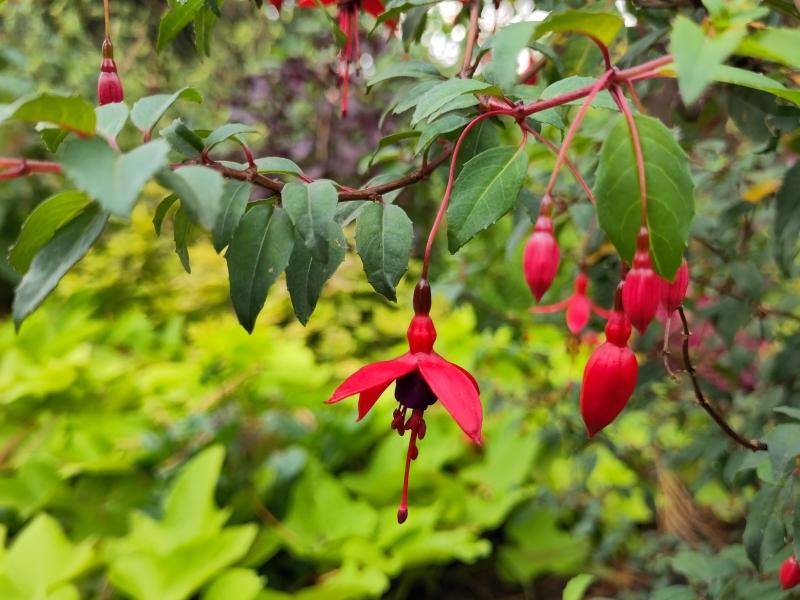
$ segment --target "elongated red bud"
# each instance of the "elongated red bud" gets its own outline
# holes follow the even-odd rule
[[[685,258],[683,259],[673,281],[670,282],[664,279],[661,280],[661,302],[668,314],[672,314],[682,304],[688,288],[689,276],[688,264]]]
[[[639,332],[644,333],[657,312],[661,296],[661,278],[653,271],[649,251],[649,235],[647,229],[642,226],[637,238],[637,248],[635,253],[632,267],[626,276],[622,292],[622,300],[625,313]]]
[[[523,261],[524,275],[530,289],[538,303],[551,285],[557,272],[560,260],[560,251],[556,240],[553,234],[553,227],[551,219],[546,216],[539,216],[535,225],[534,232],[526,244]]]
[[[607,322],[605,329],[606,341],[595,349],[585,367],[580,394],[580,410],[589,438],[611,423],[623,409],[632,394],[636,384],[638,372],[638,364],[634,354],[627,345],[631,330],[631,326],[623,312],[615,311]]]
[[[101,65],[101,70],[98,82],[97,92],[98,98],[98,104],[102,106],[111,103],[122,102],[124,98],[124,94],[121,80],[117,72],[117,68],[113,56],[113,47],[109,38],[105,38],[103,43],[102,50],[103,59]]]
[[[791,556],[785,560],[780,567],[779,576],[781,587],[785,590],[792,588],[800,584],[800,567],[795,556]]]

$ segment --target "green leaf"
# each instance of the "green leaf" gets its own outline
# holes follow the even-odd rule
[[[269,288],[288,265],[294,243],[292,223],[285,211],[258,204],[246,213],[237,229],[226,256],[228,266],[231,296],[235,311],[241,325],[252,334],[256,319],[265,301]]]
[[[173,193],[163,199],[157,206],[153,219],[154,230],[157,236],[160,236],[163,222],[169,210],[178,200],[178,195]]]
[[[694,211],[693,183],[689,169],[688,158],[671,133],[659,120],[638,115],[635,119],[640,136],[645,165],[647,190],[647,221],[650,234],[650,250],[655,270],[665,279],[672,280],[682,260]],[[633,259],[636,237],[641,224],[641,209],[638,178],[633,148],[626,120],[620,114],[613,123],[602,147],[594,188],[599,223],[622,257],[629,262]]]
[[[39,123],[36,127],[45,145],[50,152],[55,153],[70,132],[68,130]]]
[[[779,28],[767,27],[767,28],[755,30],[742,40],[736,50],[735,54],[744,55],[780,63],[795,69],[800,69],[800,52],[796,49],[800,48],[800,30],[787,28]]]
[[[40,248],[50,240],[58,229],[70,221],[92,201],[84,193],[76,190],[67,190],[50,197],[38,205],[30,214],[23,225],[17,240],[10,250],[8,259],[10,265],[20,273],[25,273],[28,269],[33,258]]]
[[[187,212],[181,204],[176,212],[173,225],[173,237],[175,245],[175,250],[186,273],[191,273],[190,259],[188,251],[188,238],[191,231],[192,225]]]
[[[15,325],[18,330],[25,318],[35,310],[56,286],[69,269],[83,257],[100,235],[108,218],[107,214],[94,207],[90,207],[70,222],[62,227],[39,251],[33,259],[28,270],[16,288],[12,311]]]
[[[442,135],[461,129],[469,122],[469,118],[460,114],[448,114],[436,120],[429,124],[422,127],[420,136],[417,142],[414,152],[415,155],[419,154],[424,151]]]
[[[97,122],[96,129],[97,134],[102,136],[109,140],[116,139],[127,121],[129,114],[129,107],[123,102],[118,102],[95,107],[96,119]]]
[[[415,61],[401,61],[399,62],[391,63],[386,67],[378,71],[366,84],[367,90],[377,84],[382,82],[400,78],[421,79],[438,78],[442,77],[437,68],[432,64]]]
[[[395,144],[395,143],[412,138],[416,138],[420,136],[420,132],[412,130],[410,131],[402,131],[393,133],[383,137],[379,140],[377,148],[375,149],[370,158],[370,166],[374,162],[380,151]]]
[[[190,165],[177,168],[173,171],[164,170],[159,173],[158,178],[160,182],[174,191],[181,200],[181,206],[185,209],[192,221],[199,224],[208,231],[213,231],[216,225],[218,217],[222,210],[222,198],[225,181],[222,175],[216,170],[198,165]]]
[[[164,502],[163,525],[179,540],[186,540],[209,529],[217,529],[224,520],[216,506],[214,498],[217,483],[225,456],[224,448],[219,445],[213,445],[200,452],[182,467],[178,475],[171,484],[169,492]]]
[[[188,127],[181,118],[177,118],[168,127],[160,131],[160,135],[169,142],[172,149],[186,157],[191,158],[195,158],[199,157],[205,147],[202,138]]]
[[[217,128],[211,132],[205,140],[205,146],[210,150],[215,146],[233,137],[237,142],[241,142],[240,136],[249,133],[256,133],[259,131],[252,126],[239,123],[230,123]]]
[[[159,94],[146,97],[141,99],[134,104],[130,116],[133,123],[141,132],[150,132],[170,107],[178,100],[185,100],[197,103],[202,103],[203,98],[199,91],[191,87],[185,87],[172,94]]]
[[[538,38],[549,32],[582,32],[590,34],[596,37],[605,44],[611,43],[624,24],[623,20],[616,14],[585,11],[567,11],[559,13],[552,13],[537,26],[535,36]]]
[[[202,596],[202,600],[254,600],[262,588],[262,580],[254,570],[239,568],[231,568],[218,575],[205,591]]]
[[[426,93],[441,83],[439,80],[424,80],[410,87],[400,94],[399,94],[397,103],[391,111],[395,114],[401,114],[415,106]]]
[[[797,254],[797,242],[800,231],[800,202],[797,202],[797,190],[800,190],[800,162],[796,162],[785,174],[782,185],[776,196],[774,222],[773,253],[776,262],[785,276],[791,276],[793,262]]]
[[[570,76],[555,82],[543,90],[539,98],[541,100],[545,100],[574,91],[581,88],[595,84],[598,80],[592,77],[576,76]],[[592,102],[592,106],[598,108],[603,108],[618,111],[618,107],[607,90],[603,90],[595,96]],[[564,106],[571,106],[582,105],[586,99],[581,98],[567,103]],[[532,115],[536,120],[541,120],[541,115],[547,112],[558,110],[556,109],[549,109]]]
[[[470,79],[462,79],[454,78],[439,83],[433,87],[418,99],[415,111],[411,121],[412,125],[428,117],[433,113],[444,106],[453,99],[465,94],[471,94],[480,91],[485,91],[492,86],[488,83]]]
[[[255,160],[256,165],[259,173],[275,173],[280,174],[303,175],[302,169],[294,162],[288,159],[281,157],[263,157]]]
[[[162,17],[160,22],[156,47],[157,52],[160,52],[179,32],[193,21],[196,15],[204,7],[204,0],[186,0],[183,2],[174,2],[166,14]]]
[[[367,278],[374,290],[392,301],[396,301],[396,286],[408,268],[408,260],[413,239],[413,224],[401,207],[392,204],[372,203],[362,209],[357,219],[356,238],[357,251],[362,261]]]
[[[796,105],[800,106],[800,90],[794,89],[789,89],[779,82],[763,74],[725,65],[718,65],[714,71],[714,80],[720,82],[748,87],[766,92],[778,97],[788,100]]]
[[[330,181],[321,180],[306,184],[294,182],[287,183],[281,191],[282,205],[305,244],[315,259],[325,264],[328,260],[328,235],[330,231],[330,224],[334,222],[335,209],[338,203],[338,196],[336,189]]]
[[[221,201],[221,209],[216,221],[213,231],[213,246],[218,253],[229,244],[247,207],[252,191],[252,185],[246,181],[226,180],[224,186]]]
[[[518,57],[521,51],[527,47],[533,36],[537,24],[529,20],[517,23],[512,23],[500,29],[493,37],[490,43],[491,49],[491,61],[484,70],[487,80],[503,90],[509,90],[516,84],[518,77],[517,69],[518,65]]]
[[[347,247],[347,243],[341,228],[335,223],[329,223],[327,262],[316,260],[300,238],[295,241],[291,257],[286,272],[286,280],[295,314],[298,320],[305,325],[316,306],[324,284],[333,274],[344,259]]]
[[[768,431],[765,437],[772,466],[775,477],[783,477],[789,466],[794,467],[794,460],[800,453],[800,424],[780,424]]]
[[[466,163],[456,179],[447,212],[448,220],[448,241],[450,252],[454,253],[478,233],[493,224],[515,204],[527,170],[527,155],[524,150],[508,146],[502,146],[489,149],[479,154]]]
[[[743,537],[743,541],[748,557],[757,568],[761,569],[766,561],[783,545],[783,527],[780,517],[780,513],[788,492],[792,487],[786,485],[787,479],[783,478],[777,486],[762,481],[761,488],[753,499],[748,513]],[[774,542],[776,534],[779,534],[779,545],[776,549]]]
[[[678,84],[681,96],[686,104],[692,104],[698,100],[705,89],[713,80],[715,68],[724,62],[734,51],[746,34],[744,26],[732,28],[712,38],[707,36],[702,29],[687,17],[679,15],[673,23],[670,46],[678,74]]]
[[[49,93],[42,93],[21,98],[11,104],[0,105],[0,123],[9,120],[19,120],[37,123],[41,121],[54,124],[68,130],[87,135],[94,135],[96,127],[96,118],[94,108],[91,104],[79,97],[53,94]]]
[[[67,177],[73,181],[77,187],[84,191],[105,209],[116,216],[128,217],[143,187],[157,171],[166,165],[169,148],[168,144],[162,140],[153,141],[142,145],[127,154],[117,154],[103,140],[96,138],[72,139],[65,142],[61,163]]]
[[[594,579],[594,575],[584,573],[575,576],[570,579],[564,589],[562,595],[562,600],[582,600],[586,592]]]

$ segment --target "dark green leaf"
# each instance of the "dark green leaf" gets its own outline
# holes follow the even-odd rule
[[[203,99],[199,91],[191,87],[185,87],[172,94],[159,94],[146,97],[141,99],[134,104],[130,114],[131,120],[138,129],[143,132],[147,132],[151,131],[166,112],[177,100],[186,100],[197,103],[202,103]]]
[[[64,226],[40,249],[33,259],[27,272],[16,289],[12,311],[15,325],[18,330],[24,319],[34,311],[50,293],[69,269],[83,257],[100,235],[108,218],[108,214],[95,207],[91,207]]]
[[[450,252],[454,253],[478,233],[493,224],[515,204],[524,179],[527,167],[527,155],[524,150],[508,146],[502,146],[487,150],[471,159],[464,167],[456,179],[447,212],[448,218],[448,241]]]
[[[560,80],[550,85],[541,92],[540,100],[550,99],[560,95],[568,93],[584,87],[592,85],[597,82],[596,78],[580,76],[571,76]],[[591,106],[598,108],[604,108],[617,111],[618,107],[607,90],[603,90],[595,96]],[[583,104],[585,99],[581,98],[564,104],[566,106]],[[556,109],[548,109],[548,110],[532,114],[533,118],[541,120],[541,115],[550,110],[558,110]]]
[[[461,129],[469,122],[469,118],[460,114],[448,114],[436,120],[429,124],[422,127],[420,136],[414,151],[415,155],[423,152],[442,135]]]
[[[292,182],[286,184],[281,193],[282,205],[309,250],[316,260],[324,263],[328,261],[328,236],[338,202],[338,196],[335,188],[331,182],[324,180],[320,180],[307,184]]]
[[[50,126],[49,125],[43,126],[40,124],[37,128],[43,141],[50,152],[55,153],[70,132],[68,130]]]
[[[780,513],[787,491],[792,487],[786,485],[787,479],[782,479],[778,485],[763,483],[761,488],[752,501],[748,514],[743,537],[743,541],[747,554],[751,561],[757,568],[761,569],[764,563],[775,553],[769,542],[773,537],[774,529],[783,528],[780,517]]]
[[[471,79],[462,79],[454,78],[439,83],[418,98],[415,111],[411,121],[412,125],[428,117],[436,111],[444,106],[453,99],[465,94],[472,94],[479,91],[486,93],[491,84]]]
[[[774,475],[776,478],[785,476],[788,467],[794,468],[794,460],[800,453],[800,424],[780,424],[768,431],[765,437],[772,466]]]
[[[371,165],[380,151],[385,148],[393,145],[396,143],[407,139],[419,137],[420,133],[419,131],[400,131],[383,137],[380,139],[377,147],[371,156],[370,161]]]
[[[305,325],[315,308],[325,282],[330,278],[344,259],[347,247],[347,243],[341,228],[335,223],[329,223],[329,231],[327,237],[329,245],[327,262],[323,263],[315,259],[303,242],[301,238],[296,239],[289,264],[286,273],[287,284],[295,314],[300,322]]]
[[[800,46],[800,30],[789,28],[778,28],[769,27],[753,31],[740,43],[736,50],[736,54],[750,56],[780,63],[795,69],[800,69],[800,54],[797,50]]]
[[[229,244],[246,209],[252,190],[252,185],[247,182],[235,180],[227,180],[224,185],[221,203],[221,210],[216,222],[213,232],[213,242],[215,250],[219,253],[223,248]]]
[[[268,289],[288,265],[294,243],[292,222],[282,209],[274,209],[265,205],[257,205],[247,212],[239,224],[226,256],[229,274],[231,297],[239,322],[248,332],[252,333],[256,319],[266,299]]]
[[[441,83],[441,80],[435,79],[421,81],[411,86],[399,94],[396,104],[391,111],[395,114],[401,114],[417,105],[417,102],[430,90]]]
[[[776,197],[774,227],[773,251],[776,262],[785,276],[790,276],[792,271],[792,265],[797,254],[797,240],[800,233],[800,202],[798,202],[797,194],[800,189],[800,162],[796,162],[786,173],[781,188],[778,192]]]
[[[222,210],[222,198],[224,183],[224,179],[220,173],[213,169],[198,165],[191,165],[177,168],[173,171],[165,170],[161,171],[158,176],[160,182],[175,192],[181,200],[181,206],[188,214],[192,221],[200,225],[208,231],[213,231],[216,225],[218,217]]]
[[[167,13],[161,18],[156,47],[159,53],[180,31],[194,20],[196,14],[203,8],[205,0],[187,0],[184,2],[177,2],[173,3]]]
[[[282,157],[261,157],[263,158],[254,159],[259,173],[274,173],[281,174],[302,175],[302,170],[297,164],[290,160]]]
[[[67,190],[50,197],[39,204],[30,214],[24,223],[15,244],[11,247],[8,258],[9,264],[21,274],[27,271],[34,256],[44,244],[46,244],[61,227],[74,219],[77,214],[84,210],[91,201],[84,193],[76,190]]]
[[[173,193],[162,200],[157,207],[153,219],[153,224],[156,235],[160,237],[163,222],[169,210],[175,203],[178,199],[178,195]]]
[[[531,21],[525,21],[517,23],[513,23],[501,28],[492,38],[490,44],[492,50],[491,61],[484,70],[487,80],[504,90],[509,90],[516,84],[518,77],[518,57],[521,51],[527,47],[533,36],[537,24]]]
[[[371,203],[363,208],[358,216],[356,230],[356,241],[357,251],[362,261],[367,278],[375,290],[390,300],[396,301],[395,288],[407,269],[413,236],[413,226],[405,212],[399,207],[391,204]]]
[[[671,132],[657,119],[637,115],[636,120],[644,157],[647,188],[647,221],[650,234],[650,247],[654,268],[663,277],[671,281],[682,260],[694,211],[693,183],[689,169],[688,157],[676,142]],[[596,198],[599,223],[622,257],[629,262],[633,259],[636,237],[641,224],[641,209],[638,177],[633,148],[626,120],[620,114],[613,123],[601,150],[594,190]]]
[[[53,124],[68,130],[88,135],[94,135],[96,127],[96,119],[94,108],[91,104],[79,97],[53,94],[49,93],[42,93],[21,98],[12,104],[0,105],[0,123],[9,120],[19,120],[37,123],[41,121]]]
[[[236,139],[237,142],[241,142],[240,136],[247,133],[257,133],[257,129],[252,126],[239,123],[230,123],[217,128],[209,134],[205,140],[205,145],[209,150],[218,144],[232,138]]]
[[[129,215],[142,188],[155,173],[166,165],[169,147],[166,141],[158,140],[144,144],[126,154],[117,154],[102,140],[98,138],[72,139],[64,143],[64,151],[61,163],[65,173],[78,187],[100,203],[103,208],[115,215],[125,217]]]
[[[186,211],[180,206],[175,215],[173,226],[173,233],[175,245],[175,250],[185,271],[191,273],[190,261],[187,242],[192,226],[191,222]]]
[[[423,79],[434,78],[442,78],[437,68],[431,64],[414,61],[403,61],[390,64],[377,72],[366,84],[367,89],[381,82],[399,78]]]
[[[186,157],[191,158],[195,158],[199,157],[204,148],[203,139],[183,123],[182,119],[178,118],[173,121],[171,125],[160,132],[161,136],[168,141],[172,149]]]

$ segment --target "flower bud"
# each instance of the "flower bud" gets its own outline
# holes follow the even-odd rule
[[[649,251],[649,235],[646,228],[642,227],[637,238],[637,248],[634,256],[633,265],[625,279],[622,294],[622,301],[625,313],[639,332],[644,333],[657,312],[661,296],[661,278],[653,271]]]
[[[551,219],[546,216],[539,216],[535,225],[534,232],[526,244],[523,262],[524,276],[531,291],[538,302],[550,287],[554,279],[558,269],[560,258],[560,251],[556,240],[553,235],[553,227]]]
[[[626,315],[616,310],[607,322],[605,329],[606,341],[595,349],[585,367],[580,394],[580,409],[583,420],[590,438],[614,420],[624,407],[632,394],[636,384],[638,372],[638,364],[634,353],[626,345],[632,329]]]
[[[687,291],[689,280],[688,262],[684,258],[672,282],[662,279],[661,284],[661,303],[668,314],[672,314],[682,303]]]
[[[102,50],[103,57],[97,90],[98,100],[98,104],[102,106],[111,103],[122,102],[124,98],[122,83],[118,75],[116,66],[113,56],[113,48],[110,40],[106,38],[103,43]]]
[[[589,321],[591,312],[591,302],[586,295],[587,285],[587,277],[584,273],[580,272],[576,278],[574,286],[574,293],[567,303],[566,316],[566,320],[569,331],[574,335],[578,335],[585,328]]]
[[[800,584],[800,567],[795,556],[789,556],[782,564],[779,571],[779,578],[781,586],[784,590],[790,589]]]

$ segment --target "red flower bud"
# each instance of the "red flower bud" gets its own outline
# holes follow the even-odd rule
[[[582,272],[577,275],[574,286],[574,293],[568,301],[566,311],[566,320],[569,331],[574,335],[577,335],[585,328],[589,321],[592,308],[590,299],[586,296],[587,284],[587,276]]]
[[[795,556],[789,556],[782,564],[779,571],[779,576],[781,587],[785,590],[792,588],[800,584],[800,567]]]
[[[111,103],[122,102],[124,98],[122,83],[118,75],[116,66],[113,56],[113,48],[110,40],[106,38],[103,43],[102,50],[103,57],[97,90],[98,100],[98,104],[102,106]]]
[[[595,349],[585,367],[580,394],[580,409],[588,434],[590,438],[614,420],[624,407],[632,394],[637,381],[638,367],[635,355],[626,345],[631,332],[631,326],[626,316],[616,310],[609,319],[605,327],[606,341]]]
[[[689,280],[688,262],[684,258],[674,278],[671,283],[664,279],[661,282],[661,302],[668,314],[672,314],[682,303],[687,291]]]
[[[553,235],[553,227],[551,219],[546,216],[539,216],[535,226],[534,232],[527,243],[524,252],[523,266],[525,279],[534,296],[538,302],[550,287],[554,279],[558,269],[560,258],[560,251],[556,240]]]
[[[634,257],[632,269],[628,273],[624,282],[622,293],[622,301],[625,313],[639,332],[644,333],[657,312],[661,296],[661,278],[653,271],[649,251],[649,235],[646,228],[642,227],[637,238],[637,247]]]

